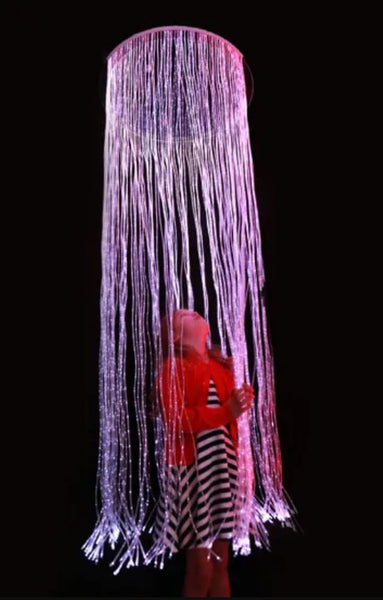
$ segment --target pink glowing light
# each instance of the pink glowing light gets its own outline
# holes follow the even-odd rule
[[[168,506],[163,532],[147,549],[142,538],[153,531],[149,507],[153,494],[149,434],[154,427],[154,461],[160,489],[168,499],[171,491],[164,456],[164,439],[172,440],[177,433],[158,418],[153,423],[146,418],[145,399],[148,395],[147,374],[152,382],[161,372],[163,360],[159,339],[161,311],[171,316],[176,308],[185,307],[194,310],[196,282],[192,264],[197,259],[197,283],[202,291],[204,319],[210,324],[209,309],[215,319],[223,354],[232,356],[236,387],[256,381],[257,393],[255,407],[238,417],[238,492],[236,498],[236,526],[232,541],[233,554],[250,554],[252,537],[257,547],[270,549],[266,523],[278,521],[294,529],[295,508],[283,486],[281,454],[276,419],[274,372],[272,350],[267,328],[266,309],[262,292],[265,281],[249,133],[243,55],[233,44],[213,33],[192,27],[175,26],[157,28],[138,33],[121,43],[108,57],[104,167],[104,193],[102,242],[101,327],[99,366],[100,439],[96,489],[101,493],[96,505],[98,523],[82,547],[87,558],[98,563],[108,542],[112,549],[122,540],[121,547],[111,564],[119,563],[114,574],[127,567],[153,563],[163,569],[165,557],[176,551],[166,544],[165,530],[170,518]],[[174,342],[172,333],[168,345],[172,363],[170,391],[175,391]],[[134,384],[130,391],[126,373],[127,358],[134,356]],[[245,314],[248,300],[252,335],[246,338]],[[191,229],[196,233],[196,246],[191,248]],[[254,356],[250,364],[248,348],[251,341]],[[163,298],[164,311],[159,310]]]

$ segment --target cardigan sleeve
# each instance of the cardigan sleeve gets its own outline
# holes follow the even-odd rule
[[[188,384],[188,378],[187,371],[183,371],[180,361],[177,359],[176,363],[177,367],[175,372],[174,383],[171,390],[171,378],[167,367],[163,368],[160,379],[162,384],[162,404],[163,412],[167,425],[174,427],[177,432],[194,433],[207,429],[212,429],[236,419],[227,404],[217,407],[211,407],[203,406],[187,407],[182,389],[182,378],[184,374],[185,388]]]

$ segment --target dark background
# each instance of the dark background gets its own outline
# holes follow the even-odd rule
[[[14,3],[2,9],[4,95],[3,142],[10,168],[5,171],[3,208],[9,210],[3,220],[5,247],[3,274],[11,312],[4,312],[4,325],[12,330],[5,371],[12,401],[3,404],[13,412],[5,421],[2,535],[4,558],[0,590],[3,597],[140,597],[181,595],[184,556],[175,556],[162,572],[150,567],[129,569],[114,577],[108,565],[109,553],[99,565],[89,562],[79,549],[95,525],[94,493],[98,447],[98,408],[97,387],[102,209],[105,57],[122,41],[136,32],[163,25],[189,25],[212,31],[232,42],[244,55],[254,77],[254,95],[248,112],[267,287],[267,304],[275,361],[278,422],[284,469],[284,485],[296,505],[302,534],[276,526],[269,528],[272,552],[256,550],[250,557],[230,558],[233,597],[382,597],[380,524],[381,496],[373,487],[379,480],[379,447],[373,435],[374,418],[365,387],[356,385],[363,349],[350,348],[362,323],[349,305],[356,288],[363,287],[363,276],[342,295],[350,271],[361,273],[362,266],[353,252],[345,252],[345,242],[358,236],[345,216],[349,200],[342,177],[344,156],[338,144],[344,106],[337,93],[351,62],[338,59],[352,54],[353,41],[347,39],[349,54],[344,51],[344,16],[300,8],[254,9],[254,13],[184,9],[141,7],[133,14],[131,5],[101,5],[81,14],[78,7],[56,4],[41,9]]]

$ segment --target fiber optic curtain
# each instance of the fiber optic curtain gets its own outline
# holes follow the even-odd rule
[[[149,534],[159,490],[169,497],[171,481],[166,476],[164,446],[180,434],[178,427],[166,424],[158,412],[154,419],[148,417],[148,396],[164,364],[159,335],[161,314],[172,315],[177,308],[194,309],[197,290],[201,297],[203,317],[216,329],[223,355],[232,357],[236,388],[249,381],[256,389],[255,405],[237,419],[239,484],[235,502],[236,523],[232,546],[234,556],[251,554],[251,537],[257,547],[271,550],[265,524],[277,521],[295,530],[295,507],[283,486],[281,455],[276,416],[273,356],[267,326],[264,286],[265,282],[247,115],[246,87],[243,56],[237,48],[216,34],[195,28],[172,26],[143,31],[122,42],[108,57],[107,66],[101,297],[100,304],[101,333],[99,357],[99,455],[96,486],[97,523],[82,548],[88,559],[97,562],[103,557],[105,544],[118,551],[109,565],[117,565],[114,575],[122,568],[153,563],[161,568],[172,554],[163,537],[153,542]],[[171,366],[169,396],[177,391],[173,334],[170,327],[169,352]],[[246,309],[251,327],[244,328]],[[158,405],[161,400],[161,389],[155,398]]]

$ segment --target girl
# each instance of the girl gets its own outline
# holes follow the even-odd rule
[[[171,518],[167,532],[167,542],[173,550],[184,549],[186,554],[186,570],[182,592],[184,597],[230,597],[231,593],[228,570],[229,546],[234,524],[234,494],[237,487],[237,465],[236,461],[237,433],[236,418],[251,407],[254,397],[253,387],[245,383],[238,389],[234,389],[234,380],[231,368],[232,359],[223,356],[219,347],[208,348],[206,342],[210,332],[209,325],[198,313],[184,308],[174,311],[171,321],[173,328],[177,375],[182,376],[185,383],[183,399],[180,390],[176,406],[183,405],[180,433],[166,449],[167,476],[172,479],[174,495],[171,499]],[[168,322],[165,315],[161,322],[161,339],[164,359],[162,373],[162,407],[165,420],[168,424],[177,421],[170,413],[168,360],[169,342]],[[154,531],[158,536],[164,521],[165,502],[160,498]],[[211,550],[208,541],[215,537]]]

